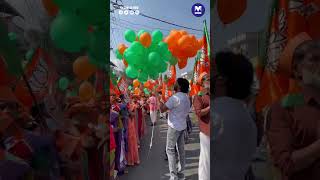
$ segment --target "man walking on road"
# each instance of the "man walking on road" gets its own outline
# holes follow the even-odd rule
[[[170,180],[181,180],[185,179],[184,175],[185,163],[185,152],[184,148],[185,142],[184,137],[184,133],[187,127],[186,119],[190,109],[190,101],[188,95],[189,87],[189,83],[186,79],[178,78],[174,86],[175,94],[169,98],[165,104],[161,101],[160,112],[164,112],[169,110],[168,119],[168,123],[167,142],[166,149],[168,158],[170,174]],[[176,159],[176,155],[175,151],[177,146],[179,159],[179,166],[177,169]]]

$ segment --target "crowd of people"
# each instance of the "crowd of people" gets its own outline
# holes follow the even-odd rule
[[[158,111],[158,104],[160,95],[157,98],[154,91],[150,94],[146,94],[143,92],[139,94],[136,94],[129,92],[128,96],[111,91],[110,94],[110,102],[111,106],[110,115],[110,162],[111,163],[110,176],[111,179],[116,179],[120,176],[128,172],[128,166],[135,166],[140,164],[139,152],[141,139],[145,136],[147,124],[150,116],[151,122],[151,126],[155,125],[157,120],[159,116]]]
[[[0,178],[13,180],[24,179],[46,179],[50,180],[65,179],[70,179],[74,180],[83,179],[101,179],[107,176],[107,139],[106,126],[107,118],[105,98],[97,99],[93,99],[89,102],[82,102],[79,97],[66,97],[66,94],[58,91],[54,93],[52,97],[34,106],[29,109],[18,100],[10,87],[6,86],[0,86],[0,101],[1,137],[0,146],[1,155],[0,166]]]
[[[185,161],[185,135],[190,133],[191,125],[191,121],[189,115],[192,106],[199,121],[200,131],[200,142],[201,146],[199,172],[199,180],[210,180],[210,76],[206,72],[200,75],[197,84],[202,87],[201,93],[193,97],[189,97],[189,84],[188,80],[182,78],[178,78],[174,86],[174,94],[165,101],[157,92],[152,92],[150,95],[143,93],[138,94],[130,93],[127,100],[125,95],[111,91],[110,98],[111,105],[110,120],[110,147],[111,161],[110,178],[115,179],[124,174],[129,173],[127,167],[139,165],[140,163],[139,153],[140,143],[146,132],[148,118],[150,118],[151,126],[155,126],[158,120],[160,114],[167,121],[168,127],[166,145],[166,153],[169,166],[170,178],[172,180],[184,179]]]

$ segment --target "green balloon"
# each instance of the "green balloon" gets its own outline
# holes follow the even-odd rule
[[[164,55],[165,54],[168,52],[168,44],[164,42],[160,42],[158,45],[160,53]]]
[[[155,73],[149,74],[149,77],[154,80],[158,79],[159,77],[159,73],[157,72]]]
[[[106,58],[108,54],[108,49],[107,51],[106,45],[108,41],[108,37],[106,33],[105,32],[101,30],[96,30],[98,31],[95,31],[90,35],[89,48],[88,50],[90,55],[95,59],[100,62],[107,63],[107,59]]]
[[[141,72],[138,77],[138,81],[143,83],[147,81],[148,79],[148,74],[144,72]]]
[[[70,10],[74,10],[80,5],[81,7],[81,2],[82,2],[81,0],[77,1],[77,2],[79,3],[75,3],[76,1],[74,0],[67,0],[69,1],[61,0],[53,0],[54,4],[56,4],[60,9],[65,10],[72,11]],[[76,4],[77,6],[75,6]]]
[[[149,63],[153,65],[154,67],[158,67],[161,63],[161,59],[159,53],[155,52],[151,52],[150,54],[149,52],[148,59]]]
[[[77,90],[71,90],[73,91],[68,91],[67,93],[67,97],[73,97],[77,96],[78,93]]]
[[[12,41],[16,41],[17,39],[17,34],[13,32],[9,32],[11,33],[8,33],[9,40]]]
[[[69,13],[61,13],[55,19],[51,25],[50,34],[52,40],[56,47],[63,49],[68,52],[74,53],[75,52],[79,52],[88,45],[89,36],[88,29],[87,31],[88,26],[78,17]]]
[[[127,30],[125,33],[125,40],[127,40],[127,41],[132,43],[133,42],[136,40],[136,35],[134,31],[132,30]]]
[[[31,50],[28,50],[25,56],[26,60],[30,61],[32,58],[34,53],[34,49],[29,49]]]
[[[122,58],[124,57],[120,54],[119,50],[116,50],[115,55],[116,53],[116,58],[120,60],[124,59]]]
[[[136,41],[132,43],[128,49],[131,51],[132,51],[137,54],[143,55],[145,53],[145,49],[143,45],[139,42]]]
[[[59,89],[64,91],[65,90],[67,89],[69,85],[69,80],[65,77],[63,77],[59,79]]]
[[[106,12],[105,3],[107,3],[103,0],[93,0],[95,1],[89,0],[79,0],[83,2],[82,3],[81,8],[80,5],[76,12],[85,22],[91,25],[100,25],[105,24],[106,20]],[[78,2],[79,1],[75,2],[78,3]]]
[[[129,65],[143,65],[144,63],[144,58],[140,55],[130,50],[129,51],[125,51],[124,56],[124,57],[127,61]]]
[[[145,66],[142,64],[134,64],[133,67],[139,71],[142,71],[143,70]]]
[[[159,45],[157,44],[151,44],[148,49],[148,53],[155,52],[161,53],[159,50]]]
[[[163,35],[161,31],[159,30],[155,30],[154,32],[153,30],[152,37],[152,43],[156,43],[155,44],[160,42],[161,40],[162,42],[163,36]]]
[[[169,62],[169,61],[172,57],[172,53],[168,50],[164,55],[164,60],[165,62]]]
[[[173,55],[169,60],[170,65],[176,65],[178,61],[177,58],[176,59]]]
[[[163,62],[159,65],[159,72],[162,73],[166,72],[168,66],[167,63]]]
[[[54,0],[54,2],[59,8],[61,10],[64,12],[68,12],[76,14],[88,24],[93,25],[100,24],[104,22],[105,20],[105,5],[103,0],[93,0],[95,1],[89,0]]]
[[[132,51],[129,49],[127,49],[125,50],[123,56],[125,60],[126,58],[126,60],[128,64],[129,65],[133,65],[133,64],[135,61],[135,57],[133,57],[137,55]]]
[[[134,67],[129,65],[126,69],[125,71],[127,76],[130,78],[134,79],[138,76],[138,72]]]

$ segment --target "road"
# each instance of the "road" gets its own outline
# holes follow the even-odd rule
[[[148,119],[147,126],[147,132],[145,136],[141,141],[140,154],[140,158],[141,164],[137,166],[131,167],[128,168],[129,173],[124,175],[120,177],[120,180],[169,180],[169,174],[168,163],[165,159],[165,151],[167,126],[166,121],[162,120],[155,126],[153,144],[153,145],[148,158],[148,154],[151,136],[152,128],[150,125],[150,121]],[[189,141],[185,146],[186,156],[186,169],[185,173],[186,177],[186,180],[198,180],[198,165],[200,152],[199,135],[199,128],[196,126],[193,127],[193,132],[190,134]]]

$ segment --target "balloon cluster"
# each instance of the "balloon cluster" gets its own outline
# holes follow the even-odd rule
[[[201,39],[197,40],[195,36],[193,35],[188,34],[188,32],[183,30],[172,30],[168,36],[164,39],[164,42],[168,44],[168,47],[173,56],[178,59],[178,65],[180,69],[183,69],[187,64],[187,59],[196,56],[199,49],[200,50],[203,46],[203,39]]]
[[[129,47],[123,44],[119,44],[116,54],[118,59],[124,59],[127,64],[126,70],[126,74],[129,78],[136,79],[143,83],[149,79],[158,79],[160,73],[164,73],[167,69],[168,63],[175,65],[177,62],[169,50],[167,43],[163,42],[163,35],[161,31],[157,30],[153,31],[152,34],[144,30],[139,31],[137,35],[133,30],[127,30],[124,35],[126,40],[131,43]]]
[[[105,21],[105,8],[103,0],[53,0],[58,7],[59,11],[57,15],[51,24],[50,35],[53,42],[56,47],[64,50],[71,53],[81,52],[86,49],[88,55],[90,59],[90,62],[99,66],[104,66],[106,63],[107,50],[106,45],[107,41],[107,37]]]
[[[97,70],[96,66],[90,63],[89,60],[88,56],[80,56],[74,61],[73,66],[73,72],[77,79],[81,83],[79,87],[78,94],[82,101],[88,101],[94,97],[95,95],[95,91],[94,87],[88,80],[89,78],[95,74]],[[58,86],[60,90],[64,91],[69,90],[71,85],[69,79],[66,77],[61,77],[58,82]]]

